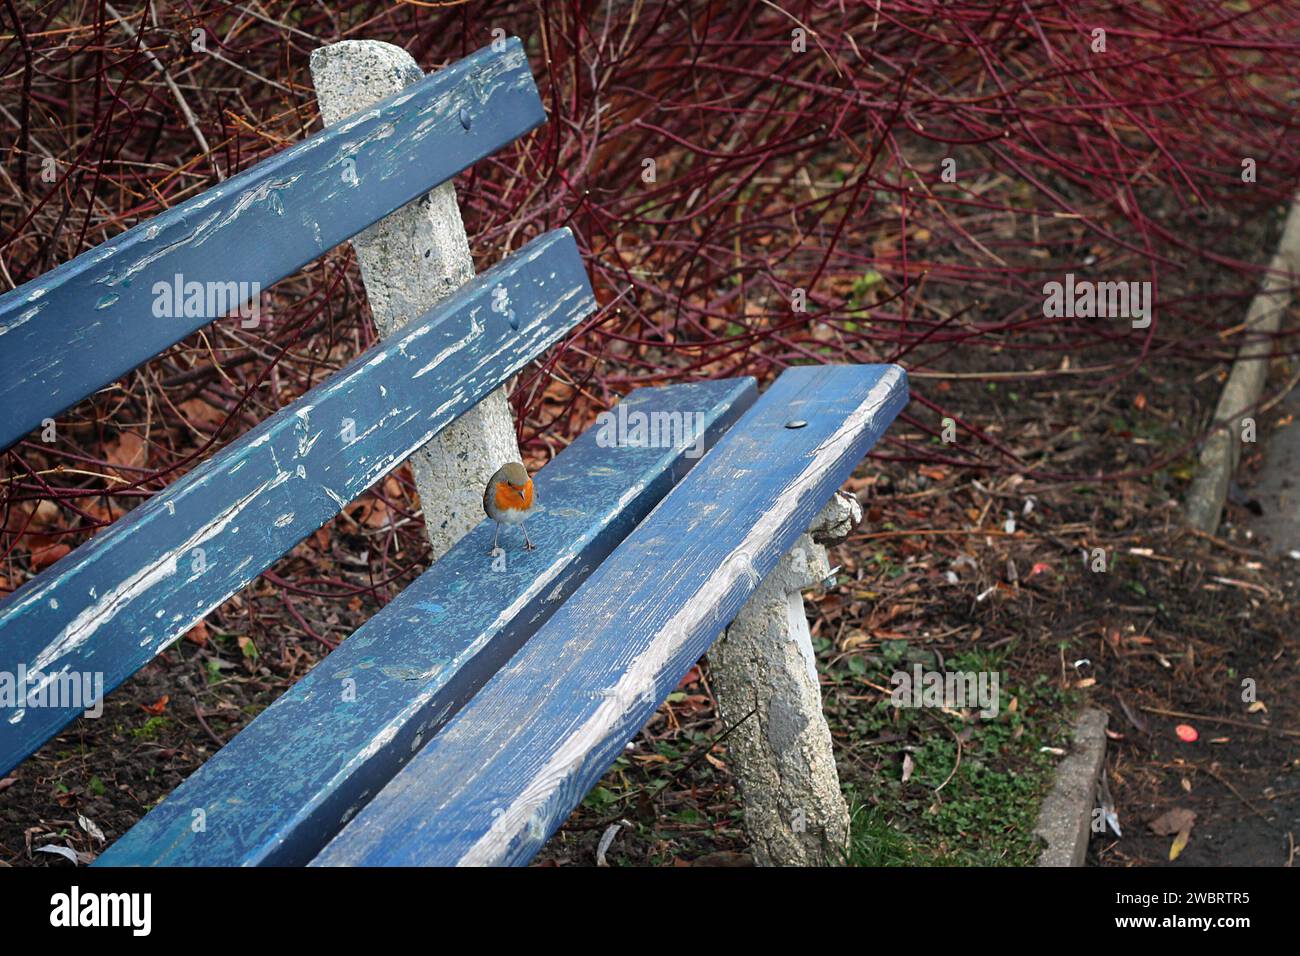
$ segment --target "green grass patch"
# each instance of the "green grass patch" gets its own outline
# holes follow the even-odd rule
[[[891,674],[919,663],[927,670],[939,669],[933,653],[900,640],[883,643],[877,655],[855,654],[842,657],[833,672],[837,692],[829,693],[828,716],[839,740],[849,740],[859,760],[839,760],[842,775],[849,766],[877,768],[842,781],[851,807],[853,824],[849,863],[862,866],[918,865],[955,866],[1032,865],[1039,849],[1033,830],[1041,802],[1050,787],[1055,765],[1061,758],[1041,748],[1066,746],[1077,701],[1042,676],[1023,684],[1007,671],[1009,649],[969,651],[944,662],[946,670],[998,673],[998,715],[985,719],[975,709],[947,710],[934,707],[896,707],[882,694],[863,694],[864,686],[889,687]]]

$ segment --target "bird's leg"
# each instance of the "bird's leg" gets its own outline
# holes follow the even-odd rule
[[[494,537],[493,544],[489,554],[495,555],[498,548],[498,541],[500,526],[500,522],[494,522],[495,526]]]
[[[520,527],[524,534],[526,543],[526,550],[530,551],[535,549],[535,547],[528,537],[526,529],[526,525],[521,523]]]

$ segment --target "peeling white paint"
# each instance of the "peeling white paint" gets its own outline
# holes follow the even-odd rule
[[[25,324],[38,314],[43,306],[35,307],[24,312],[16,319],[8,323],[0,325],[0,335],[3,335]]]
[[[628,706],[681,649],[696,630],[706,624],[745,571],[738,562],[724,562],[704,579],[699,588],[661,627],[657,638],[625,668],[619,679],[597,707],[531,777],[519,794],[457,861],[458,866],[491,865],[500,862],[512,839],[525,829],[530,818],[550,802],[556,790],[565,785],[590,752],[626,717]],[[760,514],[734,551],[759,554],[789,520],[795,504],[814,488],[842,455],[842,450],[868,428],[900,383],[903,373],[895,367],[888,370],[830,437],[810,453],[805,468],[767,509]]]
[[[178,561],[192,550],[218,535],[237,518],[240,513],[266,491],[283,483],[289,476],[283,473],[262,484],[194,533],[177,548],[140,568],[105,593],[103,597],[84,610],[52,641],[36,657],[28,669],[45,672],[56,661],[80,647],[132,601],[145,594],[159,582],[176,573]]]

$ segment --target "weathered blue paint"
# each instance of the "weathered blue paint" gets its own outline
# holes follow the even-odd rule
[[[519,40],[510,39],[500,53],[486,48],[360,113],[313,136],[0,297],[0,450],[43,422],[239,304],[236,299],[221,309],[216,293],[227,296],[229,283],[265,288],[544,121],[544,111]],[[160,318],[154,308],[174,298],[176,282],[204,292],[197,315]],[[462,122],[463,111],[473,118],[468,126]]]
[[[256,719],[98,859],[99,865],[291,865],[307,863],[361,805],[496,672],[691,467],[690,441],[675,447],[601,448],[593,427],[534,477],[542,512],[528,522],[536,550],[524,551],[518,530],[507,530],[501,557],[489,555],[494,528],[489,520],[476,528]],[[700,450],[707,449],[756,397],[752,378],[639,390],[621,404],[629,414],[700,414]],[[202,810],[205,827],[195,833],[195,810]]]
[[[527,861],[572,810],[808,525],[907,401],[906,376],[896,365],[790,368],[528,642],[327,846],[311,865],[519,864]],[[801,428],[785,427],[793,418],[808,422]]]
[[[544,235],[467,284],[430,311],[170,486],[0,602],[0,671],[38,671],[45,675],[102,673],[105,690],[114,688],[214,607],[225,600],[559,338],[596,307],[573,236],[563,229]],[[0,708],[0,774],[13,766],[78,714],[69,707]]]

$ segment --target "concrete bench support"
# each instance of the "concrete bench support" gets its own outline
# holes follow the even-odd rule
[[[801,591],[831,574],[825,544],[844,539],[861,518],[861,507],[854,497],[839,492],[761,584],[709,652],[710,672],[724,722],[735,729],[728,738],[729,761],[744,803],[746,826],[756,861],[761,865],[826,866],[844,862],[849,836],[849,813],[840,789],[828,725],[823,714],[813,649]]]
[[[376,328],[386,338],[473,277],[473,264],[453,184],[448,182],[369,227],[351,241],[358,258]],[[490,475],[505,462],[521,460],[507,397],[503,386],[437,435],[410,460],[435,561],[482,519],[482,493]],[[420,80],[423,75],[409,52],[383,41],[342,41],[313,51],[310,66],[324,123],[329,126]]]

